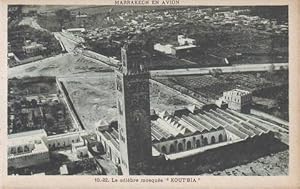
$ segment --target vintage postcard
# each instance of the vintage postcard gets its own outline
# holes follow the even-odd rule
[[[229,188],[236,187],[295,188],[300,187],[299,158],[299,57],[299,1],[224,1],[221,5],[219,1],[159,0],[123,0],[74,2],[48,1],[2,1],[1,6],[1,83],[1,161],[1,188],[42,188],[145,187],[192,187]]]

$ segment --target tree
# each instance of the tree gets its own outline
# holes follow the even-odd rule
[[[70,20],[71,16],[70,11],[66,9],[60,9],[56,11],[55,14],[60,24],[60,27],[61,29],[65,20]]]
[[[22,108],[21,103],[17,102],[14,102],[13,106],[16,112],[17,110],[17,112],[21,111]]]
[[[221,73],[222,75],[222,70],[220,69],[211,69],[210,71],[209,69],[210,74],[214,77],[218,77]]]
[[[275,69],[274,63],[273,65],[272,63],[269,67],[269,68],[268,72],[273,73],[274,73]]]
[[[46,120],[47,127],[48,129],[54,126],[55,122],[54,118],[52,116],[48,116]]]
[[[37,107],[37,100],[33,99],[31,101],[31,105],[33,108]]]
[[[274,82],[273,78],[275,73],[275,68],[274,64],[271,64],[268,69],[266,73],[266,78],[271,81]]]

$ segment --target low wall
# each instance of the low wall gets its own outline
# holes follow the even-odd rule
[[[251,114],[256,115],[260,117],[266,118],[274,121],[286,126],[288,126],[284,128],[287,129],[288,129],[288,127],[289,123],[286,121],[279,118],[266,113],[255,109],[251,109],[250,112]]]
[[[87,57],[95,59],[104,63],[110,66],[117,67],[120,63],[121,62],[110,57],[105,56],[95,52],[88,50],[82,50],[82,54]]]
[[[73,119],[75,123],[76,128],[80,130],[83,129],[83,130],[85,129],[82,122],[81,121],[79,116],[76,111],[72,101],[69,96],[68,92],[65,87],[63,83],[58,79],[57,78],[56,82],[59,89],[63,95],[63,98],[66,104],[71,116]]]
[[[179,69],[167,70],[150,70],[151,76],[160,76],[189,75],[202,75],[209,74],[213,71],[218,71],[221,73],[233,73],[250,72],[269,71],[273,65],[273,69],[276,70],[280,70],[282,69],[287,70],[288,68],[288,63],[276,63],[272,64],[247,64],[237,65],[222,67],[192,68]]]

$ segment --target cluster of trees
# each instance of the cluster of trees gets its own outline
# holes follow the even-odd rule
[[[270,19],[274,19],[278,21],[280,21],[287,22],[288,18],[288,6],[257,6],[253,7],[250,7],[250,15],[263,17],[264,18]]]
[[[274,107],[270,107],[270,108],[266,106],[255,104],[255,108],[256,108],[262,111],[269,113],[273,115],[284,119],[287,120],[289,119],[289,110],[288,112],[289,106],[289,95],[288,91],[289,86],[288,84],[284,84],[284,85],[265,88],[260,89],[253,92],[253,95],[259,97],[275,100],[276,104]]]
[[[45,128],[46,131],[55,132],[60,132],[60,130],[69,129],[72,127],[72,121],[67,115],[66,109],[63,104],[59,103],[46,103],[38,106],[38,102],[33,98],[30,102],[24,99],[19,102],[14,102],[12,106],[14,112],[11,111],[11,108],[9,108],[9,112],[14,114],[15,118],[13,123],[13,132],[17,132],[35,129],[40,128]],[[62,123],[64,127],[57,130],[59,123]],[[41,109],[41,114],[36,114],[36,111],[40,111],[38,108],[42,108]],[[22,109],[28,109],[30,112],[22,112]],[[29,118],[29,114],[33,114],[30,120]]]
[[[74,16],[72,15],[70,10],[66,9],[59,9],[54,12],[54,15],[38,15],[38,19],[37,20],[39,24],[40,25],[44,28],[48,29],[47,30],[55,32],[60,31],[65,28],[71,28],[80,27],[83,25],[90,24],[88,25],[96,24],[94,23],[90,23],[85,20],[82,20],[82,22],[77,22]],[[80,12],[77,14],[80,15]]]
[[[283,68],[279,70],[275,70],[275,69],[274,65],[271,65],[268,71],[257,77],[259,77],[263,78],[270,82],[271,82],[271,86],[264,86],[262,85],[260,89],[253,91],[253,95],[259,97],[275,100],[276,104],[276,107],[273,107],[269,108],[265,106],[255,104],[255,108],[259,109],[262,111],[269,113],[273,115],[284,119],[287,120],[289,119],[289,110],[288,112],[289,106],[289,92],[288,75],[288,71]]]
[[[61,31],[62,27],[63,29],[65,25],[70,23],[71,19],[72,19],[70,11],[66,9],[59,9],[57,10],[56,10],[54,15],[38,15],[37,21],[41,27],[45,28],[50,31]]]
[[[91,171],[95,172],[95,171],[99,174],[101,174],[101,168],[98,168],[98,166],[95,159],[91,158],[89,159],[84,159],[81,161],[77,161],[68,163],[67,166],[68,170],[70,175],[81,173],[85,171]]]
[[[8,28],[8,40],[11,44],[12,51],[18,54],[18,52],[20,57],[22,57],[23,56],[19,54],[23,52],[22,48],[25,44],[25,40],[31,40],[29,41],[40,43],[44,45],[47,49],[42,52],[42,55],[48,56],[53,54],[57,54],[60,53],[61,49],[59,42],[55,39],[54,35],[46,31],[41,31],[33,28],[27,25],[14,25]]]
[[[33,99],[29,101],[24,98],[22,98],[19,102],[17,101],[12,104],[11,107],[8,107],[8,113],[11,114],[15,115],[15,117],[12,121],[9,117],[8,121],[9,125],[8,129],[10,133],[11,132],[15,133],[25,131],[42,128],[43,126],[43,120],[41,116],[37,115],[37,112],[39,112],[38,108],[38,104],[37,100]],[[28,109],[28,112],[24,112],[21,110],[25,108]],[[31,114],[31,116],[28,115]],[[9,130],[12,129],[11,131]]]
[[[62,29],[65,23],[70,21],[71,19],[71,14],[69,10],[65,9],[59,9],[55,11],[56,18],[57,20],[60,25],[60,30]]]
[[[111,40],[107,39],[108,40],[96,40],[94,41],[90,40],[86,40],[88,48],[91,49],[91,50],[104,55],[106,56],[110,56],[110,57],[114,56],[120,59],[120,54],[121,44],[115,43]]]
[[[222,75],[222,70],[220,69],[212,69],[210,70],[209,71],[209,72],[212,76],[217,78],[221,73]]]

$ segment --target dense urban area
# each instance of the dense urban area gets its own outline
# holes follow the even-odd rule
[[[152,155],[159,156],[159,160],[150,168],[152,174],[219,175],[287,175],[289,158],[288,135],[289,108],[288,57],[288,10],[286,6],[270,7],[266,6],[228,7],[180,7],[64,6],[9,5],[8,10],[8,124],[7,128],[9,141],[8,173],[16,175],[40,174],[49,175],[91,175],[102,174],[112,175],[121,174],[120,158],[114,154],[119,145],[118,113],[117,95],[114,70],[121,70],[123,58],[120,51],[128,41],[134,41],[147,60],[146,67],[150,74],[149,85],[150,112],[152,137]],[[215,125],[234,125],[239,129],[225,126],[224,131],[244,140],[249,149],[241,147],[239,143],[226,146],[221,150],[215,150],[214,145],[221,145],[225,139],[219,136],[218,143],[214,140],[196,143],[198,131],[191,129],[196,122],[207,127],[207,132],[222,132],[222,128]],[[165,141],[170,141],[176,130],[182,133],[174,137],[194,136],[194,145],[187,144],[177,149],[167,149],[160,146]],[[240,95],[251,96],[251,101],[245,100],[245,112],[243,103],[239,109],[231,105],[227,95]],[[176,123],[189,122],[185,130],[180,127],[167,130],[166,124]],[[259,149],[261,141],[260,137],[266,137],[268,141]],[[162,156],[170,159],[163,164]],[[201,150],[208,152],[201,155],[197,156]],[[257,137],[259,142],[251,142]],[[165,118],[166,123],[160,125]],[[269,140],[269,135],[275,136]],[[31,156],[35,161],[29,161]]]

